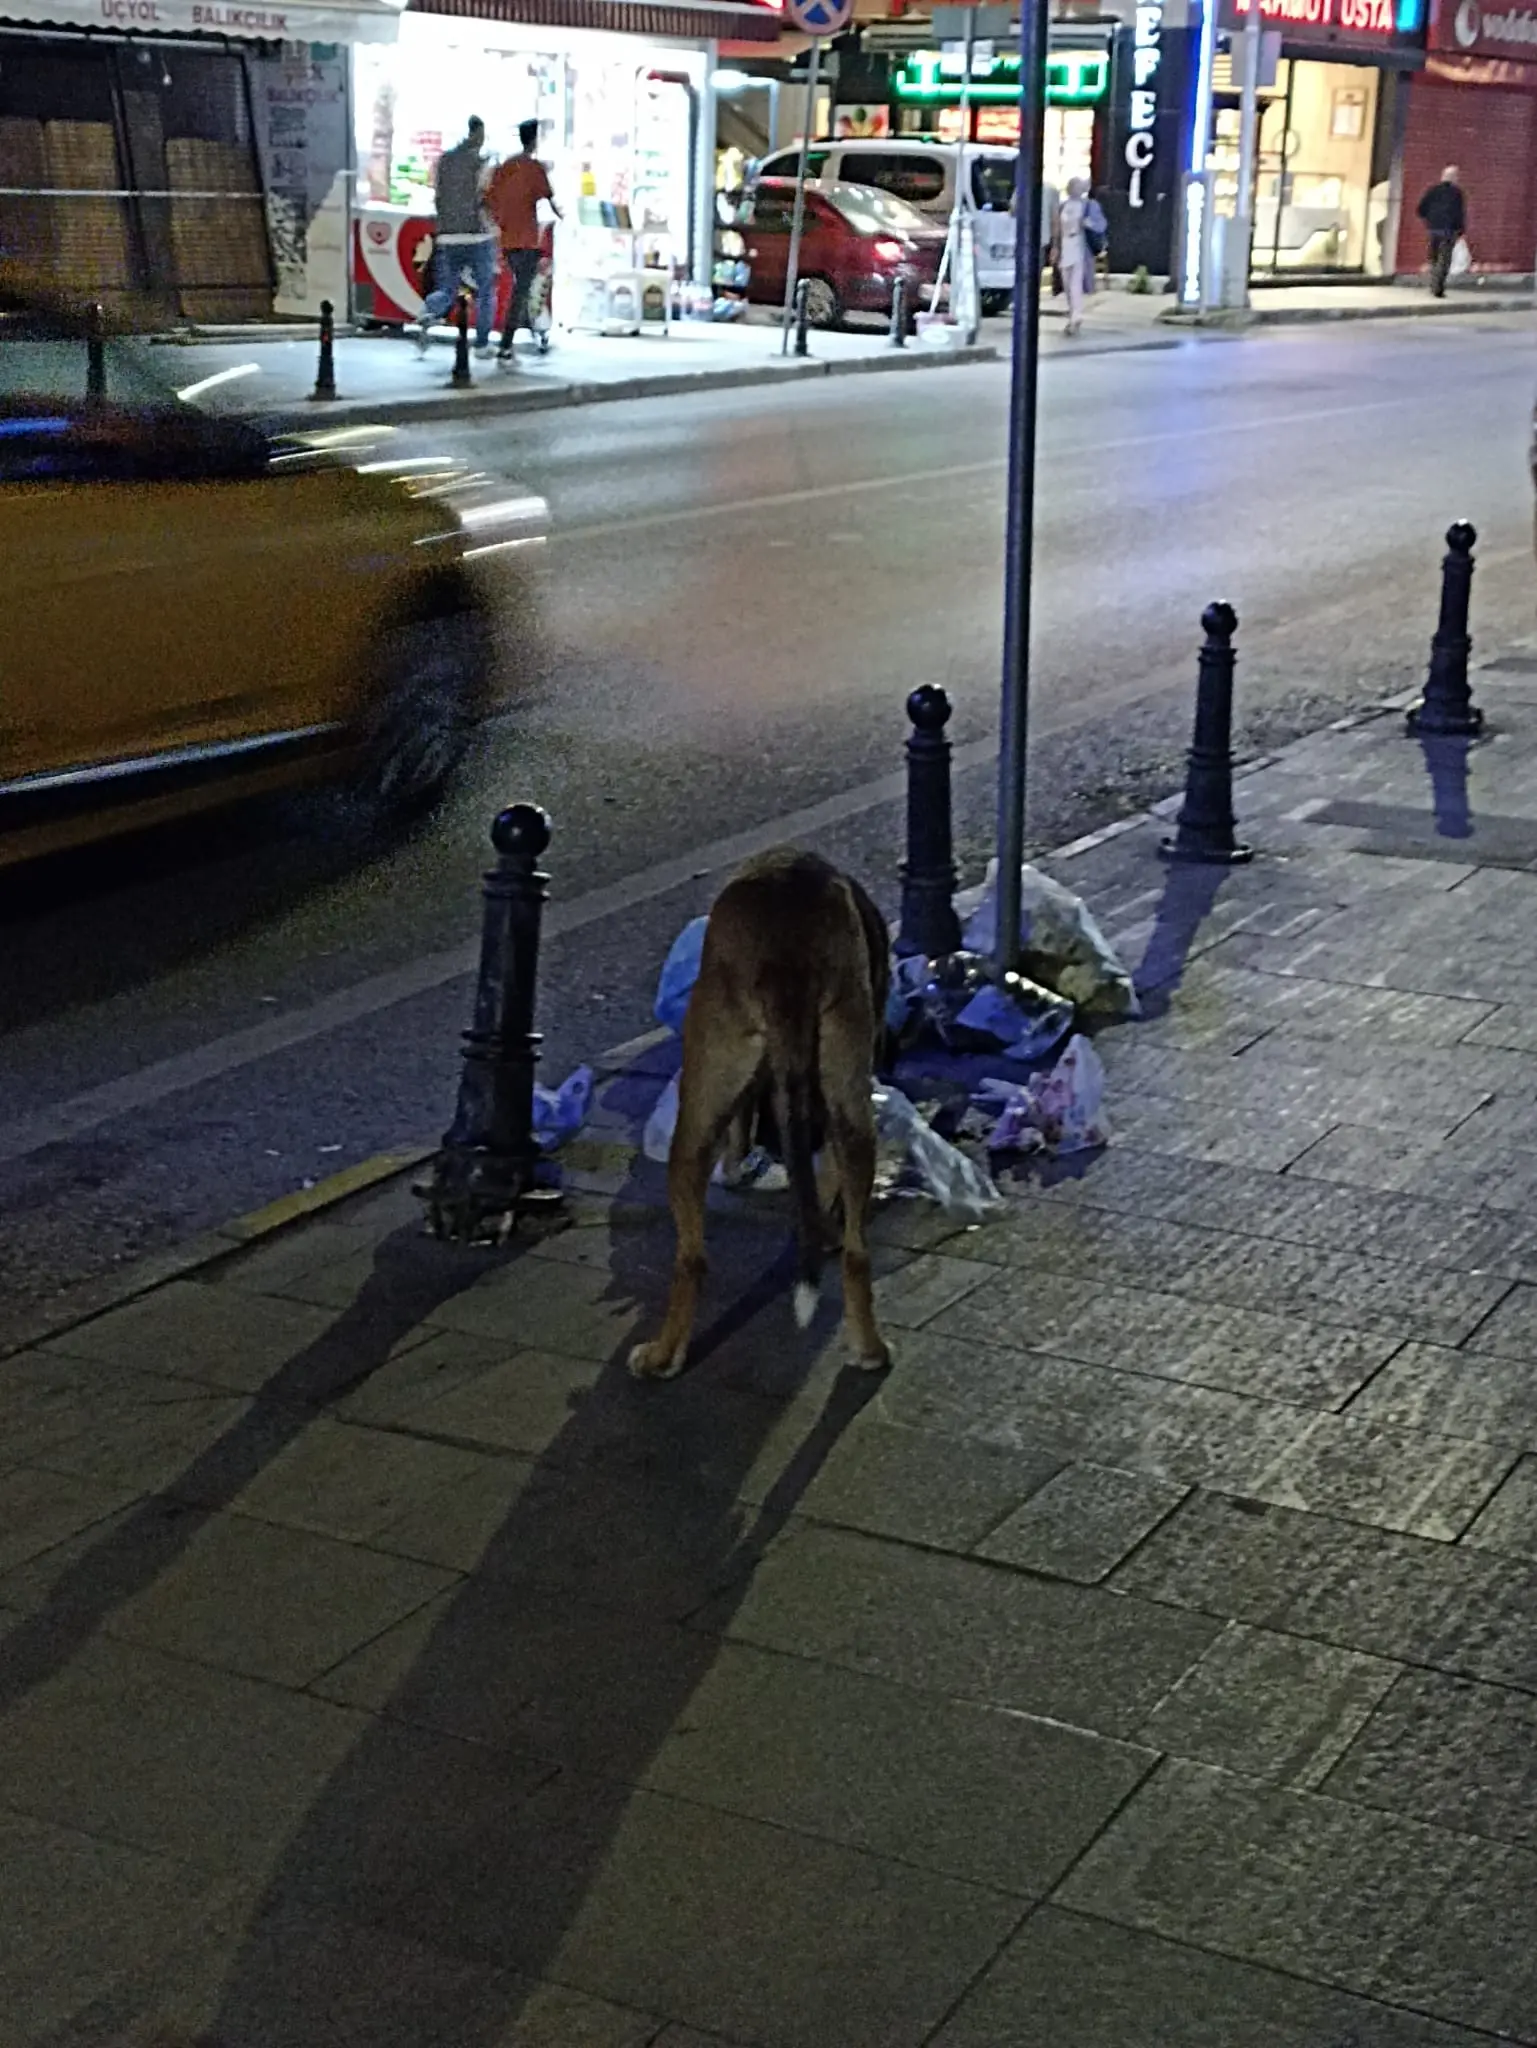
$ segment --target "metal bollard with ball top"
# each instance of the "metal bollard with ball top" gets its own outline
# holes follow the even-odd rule
[[[320,305],[319,346],[316,382],[310,396],[313,402],[330,402],[337,398],[334,358],[334,306],[330,300],[323,300]]]
[[[1447,531],[1438,626],[1433,638],[1430,667],[1421,701],[1407,713],[1406,728],[1411,736],[1474,737],[1483,732],[1484,714],[1472,701],[1468,672],[1472,641],[1468,630],[1476,532],[1471,524],[1460,520]]]
[[[470,360],[469,330],[470,326],[470,293],[462,284],[456,301],[455,322],[456,327],[454,360],[451,378],[452,387],[458,389],[470,388],[473,383]]]
[[[900,955],[920,954],[931,959],[951,954],[961,946],[961,932],[953,901],[957,878],[953,855],[951,777],[951,745],[944,731],[953,710],[944,689],[925,683],[908,695],[907,710],[912,727],[907,743],[907,852],[901,871],[901,912],[895,950]]]
[[[498,864],[484,875],[482,944],[471,1026],[464,1036],[463,1067],[454,1119],[416,1192],[425,1204],[432,1234],[467,1242],[488,1239],[505,1242],[522,1215],[558,1209],[562,1198],[533,1133],[534,1078],[542,1039],[534,1024],[540,931],[550,878],[540,865],[551,839],[551,820],[541,808],[519,803],[501,812],[490,829]]]
[[[1232,641],[1239,621],[1231,605],[1215,601],[1201,615],[1205,639],[1198,659],[1198,687],[1193,740],[1188,756],[1186,788],[1173,837],[1164,841],[1159,850],[1170,861],[1230,865],[1244,864],[1252,858],[1252,849],[1237,839],[1232,792],[1232,706],[1236,656]]]
[[[907,279],[900,275],[894,281],[892,289],[892,304],[889,329],[889,343],[894,348],[903,349],[906,344],[908,321]]]

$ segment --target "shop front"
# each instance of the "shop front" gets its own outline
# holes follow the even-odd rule
[[[832,132],[841,136],[933,136],[948,141],[962,140],[966,54],[962,44],[935,45],[926,25],[883,24],[862,30],[857,48],[841,52]],[[1107,154],[1114,23],[1053,24],[1050,31],[1043,173],[1045,182],[1059,189],[1074,175],[1099,183]],[[1019,136],[1019,51],[1008,43],[974,43],[967,98],[967,140],[987,144],[1016,144]]]
[[[1392,273],[1394,260],[1391,224],[1396,200],[1395,166],[1401,137],[1407,75],[1424,63],[1424,0],[1258,0],[1268,48],[1259,93],[1250,271],[1255,280],[1297,275]],[[1219,217],[1237,209],[1242,43],[1252,0],[1229,0],[1221,18],[1228,32],[1228,50],[1217,54],[1212,69],[1211,139],[1206,165],[1213,174],[1213,206]]]
[[[775,39],[777,16],[749,5],[628,4],[628,0],[505,0],[506,12],[562,17],[537,20],[474,11],[448,11],[413,5],[393,46],[356,51],[354,85],[358,177],[354,291],[354,317],[387,324],[415,319],[434,245],[433,176],[438,156],[462,137],[471,114],[484,120],[492,159],[517,152],[520,123],[539,121],[538,149],[565,217],[552,231],[557,315],[568,318],[572,300],[562,301],[562,283],[596,275],[708,277],[713,219],[714,99],[710,86],[718,37]]]
[[[43,283],[115,304],[148,303],[161,317],[199,321],[259,319],[277,312],[313,312],[321,297],[345,298],[350,142],[347,45],[395,35],[399,0],[269,0],[247,7],[216,0],[5,0],[0,32],[0,254]]]
[[[1468,244],[1475,271],[1525,274],[1532,270],[1537,247],[1537,8],[1483,4],[1481,0],[1433,0],[1426,67],[1409,88],[1402,157],[1403,200],[1397,244],[1397,268],[1412,275],[1426,259],[1426,234],[1414,211],[1419,199],[1450,164],[1458,168],[1468,210]]]

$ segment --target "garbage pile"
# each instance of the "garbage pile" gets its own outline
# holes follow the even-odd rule
[[[989,1170],[934,1125],[980,1147],[991,1165],[1033,1155],[1058,1158],[1108,1144],[1103,1063],[1077,1024],[1131,1019],[1141,1013],[1131,977],[1081,898],[1026,863],[1021,870],[1021,957],[1025,971],[996,976],[991,961],[997,923],[995,862],[981,885],[955,899],[962,926],[962,949],[941,959],[905,958],[895,962],[886,1022],[898,1050],[898,1072],[917,1069],[912,1086],[926,1096],[933,1093],[935,1054],[953,1063],[956,1075],[921,1107],[901,1085],[877,1085],[872,1096],[881,1150],[877,1195],[925,1194],[962,1222],[979,1223],[1008,1206]],[[680,1033],[700,964],[707,918],[700,915],[681,930],[661,970],[654,1006],[658,1022]],[[647,1158],[666,1163],[677,1113],[677,1080],[664,1089],[647,1124],[643,1144]],[[786,1186],[783,1164],[756,1150],[744,1161],[735,1183],[767,1190]]]

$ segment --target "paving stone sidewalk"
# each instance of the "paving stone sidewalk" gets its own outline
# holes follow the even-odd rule
[[[632,1139],[672,1055],[661,1047],[606,1082],[598,1125],[576,1150],[571,1227],[493,1254],[428,1242],[407,1187],[394,1184],[0,1363],[0,2045],[99,2048],[162,2020],[236,2048],[719,2048],[1462,2048],[1537,2035],[1537,658],[1520,654],[1478,678],[1492,736],[1426,751],[1392,717],[1314,737],[1240,781],[1240,810],[1261,854],[1243,871],[1162,869],[1151,819],[1060,862],[1141,967],[1146,1019],[1102,1036],[1118,1137],[1104,1154],[1021,1184],[1008,1221],[967,1230],[912,1202],[879,1215],[882,1310],[900,1351],[884,1380],[840,1371],[832,1312],[803,1337],[789,1316],[783,1216],[746,1197],[717,1198],[711,1288],[691,1375],[639,1389],[622,1358],[659,1306],[671,1246],[659,1179]]]

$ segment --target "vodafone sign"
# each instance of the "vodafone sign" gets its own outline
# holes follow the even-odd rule
[[[1430,48],[1438,53],[1500,58],[1537,65],[1537,6],[1501,4],[1499,0],[1437,0],[1431,24]]]

